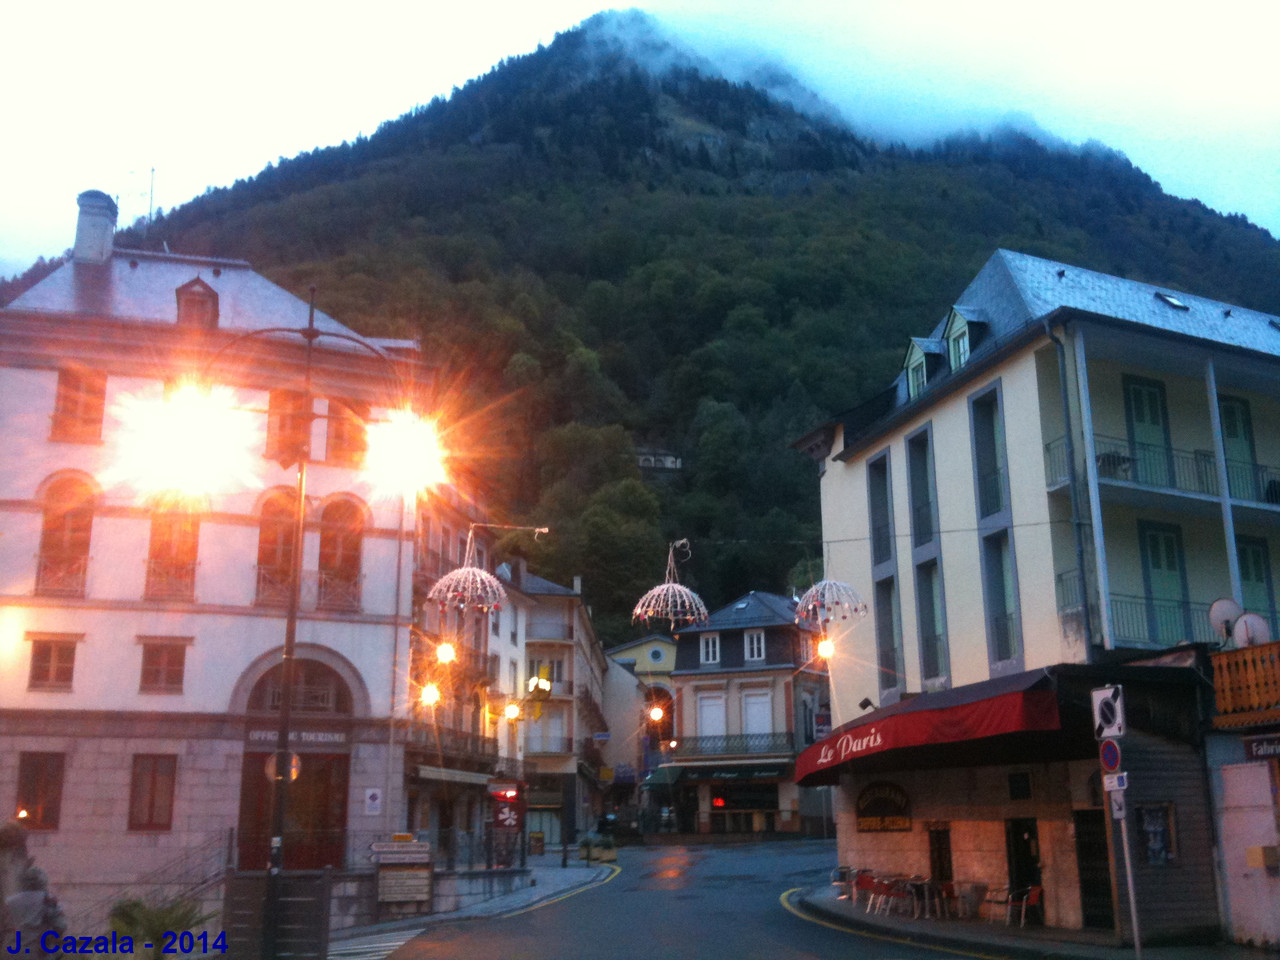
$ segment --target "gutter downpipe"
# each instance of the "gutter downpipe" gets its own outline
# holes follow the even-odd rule
[[[1065,345],[1053,331],[1046,314],[1042,319],[1046,335],[1055,346],[1058,360],[1062,410],[1065,434],[1065,453],[1068,464],[1068,482],[1077,569],[1079,569],[1083,609],[1083,617],[1086,664],[1093,661],[1092,627],[1092,619],[1089,613],[1088,594],[1085,579],[1085,555],[1083,531],[1083,522],[1081,518],[1073,434],[1069,400],[1067,363]]]

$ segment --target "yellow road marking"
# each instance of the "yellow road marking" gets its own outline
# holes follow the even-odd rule
[[[608,883],[621,873],[621,868],[614,864],[606,864],[605,866],[613,872],[609,876],[599,883],[589,883],[560,895],[532,905],[509,913],[501,914],[501,918],[507,918],[521,915],[552,904],[557,903],[584,891]]]
[[[847,926],[834,923],[805,913],[792,902],[792,896],[804,888],[793,888],[781,893],[780,902],[784,908],[801,919],[832,929],[876,940],[938,951],[979,960],[1008,960],[1006,956],[979,953],[948,947],[930,944],[903,938],[851,929]]]

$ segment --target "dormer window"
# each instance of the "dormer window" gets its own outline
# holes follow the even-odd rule
[[[181,327],[189,327],[201,330],[217,329],[219,316],[219,300],[217,292],[201,278],[197,277],[176,289],[177,309],[177,324]]]
[[[947,338],[948,346],[948,353],[950,366],[953,371],[959,369],[968,359],[970,346],[967,326],[962,326]]]
[[[972,340],[969,321],[957,309],[953,308],[946,323],[943,335],[946,344],[948,361],[950,370],[954,372],[966,363],[970,355]]]
[[[908,389],[909,397],[913,399],[919,396],[924,390],[927,382],[925,362],[924,357],[920,358],[908,366]]]

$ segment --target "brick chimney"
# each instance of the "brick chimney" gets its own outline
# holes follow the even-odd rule
[[[117,205],[107,194],[96,190],[89,190],[80,194],[77,199],[79,209],[73,259],[78,263],[104,264],[110,259],[113,248],[113,238],[118,215]]]

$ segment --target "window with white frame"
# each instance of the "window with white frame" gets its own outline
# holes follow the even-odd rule
[[[746,661],[754,661],[759,662],[765,660],[765,634],[763,630],[746,630],[744,636],[744,657]]]
[[[720,660],[720,639],[718,633],[702,634],[700,648],[701,652],[700,663],[704,665],[713,664],[718,664]]]
[[[961,325],[948,336],[948,349],[950,366],[952,370],[959,369],[968,360],[970,348],[968,326]]]
[[[909,397],[913,399],[920,395],[924,390],[926,383],[926,371],[925,362],[922,357],[908,368],[908,389]]]

